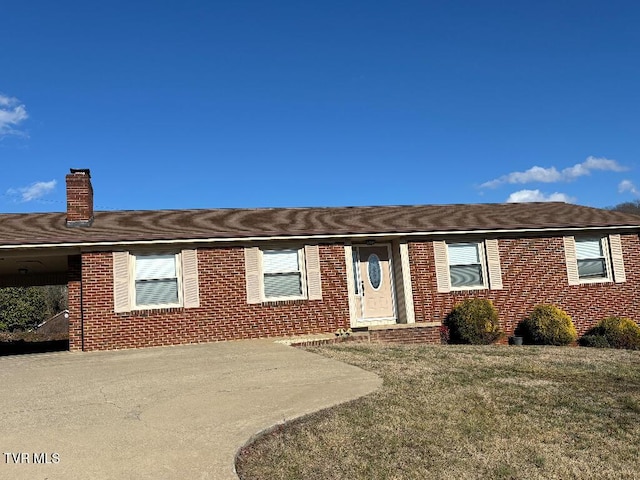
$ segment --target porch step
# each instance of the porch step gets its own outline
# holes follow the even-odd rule
[[[441,344],[441,322],[425,322],[423,323],[384,325],[372,326],[368,328],[369,336],[371,342],[389,343],[431,344]]]
[[[276,342],[298,347],[327,345],[348,342],[404,343],[411,344],[441,344],[440,330],[441,322],[430,322],[426,323],[380,325],[365,327],[354,331],[348,336],[338,336],[335,334],[320,334],[291,337],[277,340]]]
[[[317,346],[347,342],[369,342],[369,333],[366,331],[357,331],[348,336],[339,336],[334,333],[321,334],[292,337],[276,340],[276,343],[281,343],[296,347]]]

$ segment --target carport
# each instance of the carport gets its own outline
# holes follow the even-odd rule
[[[53,247],[43,248],[32,248],[4,246],[0,246],[0,287],[20,287],[54,285],[67,285],[69,277],[69,259],[79,254],[79,250],[72,248],[57,248]]]
[[[2,245],[0,249],[0,288],[11,287],[34,287],[62,285],[67,286],[69,292],[80,292],[80,274],[78,249],[68,248],[40,248],[18,247]],[[55,349],[65,348],[66,343],[60,346],[61,338],[56,338],[56,342],[43,342],[39,341],[24,343],[30,347],[25,351],[40,351],[44,348],[52,348],[47,343],[56,344]],[[4,354],[19,353],[23,352],[23,340],[15,341],[15,339],[4,344],[3,349]],[[73,309],[76,317],[79,304],[75,304]],[[69,266],[79,265],[75,270]]]

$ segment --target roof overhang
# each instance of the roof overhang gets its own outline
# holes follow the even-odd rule
[[[4,245],[0,245],[0,251],[44,249],[86,249],[110,247],[139,246],[166,245],[246,243],[282,241],[298,241],[302,240],[323,241],[373,239],[418,238],[479,235],[489,236],[517,236],[529,234],[536,235],[602,231],[640,231],[640,225],[625,225],[619,226],[556,227],[550,228],[500,229],[453,230],[412,232],[394,232],[343,234],[287,235],[269,236],[221,237],[173,239],[134,240],[52,243]]]

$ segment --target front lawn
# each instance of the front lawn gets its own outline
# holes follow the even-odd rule
[[[316,480],[373,479],[543,479],[640,478],[640,352],[568,347],[446,346],[389,346],[369,344],[343,344],[309,350],[376,372],[385,380],[382,388],[369,396],[301,419],[265,435],[241,452],[237,461],[237,469],[242,480],[287,479]]]

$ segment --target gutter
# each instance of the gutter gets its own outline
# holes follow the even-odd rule
[[[620,226],[568,227],[513,229],[504,229],[500,230],[490,229],[450,231],[452,230],[419,232],[360,233],[356,234],[332,234],[298,235],[253,236],[245,237],[217,237],[201,238],[116,241],[74,242],[7,245],[0,245],[0,250],[31,249],[43,248],[96,247],[142,245],[212,243],[241,243],[283,240],[316,240],[347,239],[424,237],[462,235],[487,235],[523,233],[546,233],[586,231],[621,230],[640,230],[640,225],[632,226]]]

